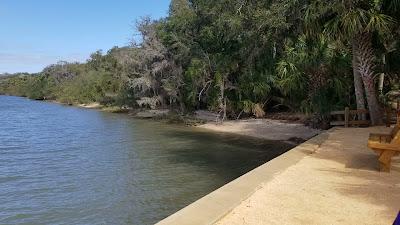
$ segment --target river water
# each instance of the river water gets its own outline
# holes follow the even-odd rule
[[[18,97],[0,96],[0,224],[153,224],[221,186],[282,153],[292,146],[283,143],[265,141],[224,134],[206,132],[198,128],[191,128],[158,122],[132,119],[127,115],[113,114],[92,110],[64,106],[52,103],[33,101]]]

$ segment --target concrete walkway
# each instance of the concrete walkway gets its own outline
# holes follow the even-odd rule
[[[381,132],[388,133],[390,129],[382,127],[374,128],[342,128],[334,129],[328,132],[328,137],[313,154],[306,156],[298,162],[277,174],[270,180],[260,185],[259,189],[216,223],[217,225],[294,224],[364,224],[391,225],[400,209],[400,157],[394,159],[391,173],[378,173],[378,163],[376,154],[367,148],[367,140],[370,132]]]

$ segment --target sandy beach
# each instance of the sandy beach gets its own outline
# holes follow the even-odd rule
[[[306,140],[321,133],[322,131],[317,129],[313,129],[302,124],[298,123],[291,123],[283,121],[267,119],[248,119],[246,120],[225,121],[223,124],[218,124],[214,122],[210,122],[199,126],[199,127],[219,132],[225,132],[239,134],[244,135],[271,140],[280,140],[285,141],[293,139],[297,139]]]
[[[95,102],[93,103],[85,104],[81,104],[77,105],[78,107],[90,109],[101,109],[103,106],[99,103]]]

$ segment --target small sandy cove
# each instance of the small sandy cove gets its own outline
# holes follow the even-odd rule
[[[102,107],[100,104],[101,103],[93,102],[95,103],[83,104],[79,104],[78,107],[90,109],[98,109]]]
[[[271,140],[280,140],[284,141],[289,140],[294,138],[306,140],[320,133],[320,130],[314,129],[307,127],[302,124],[298,123],[290,123],[283,121],[274,120],[266,119],[249,119],[245,120],[227,121],[222,124],[218,124],[210,122],[199,126],[199,127],[219,132],[225,132],[239,134],[244,135]]]
[[[276,174],[273,179],[261,185],[253,194],[216,223],[218,225],[244,225],[303,224],[308,225],[319,224],[323,225],[330,224],[362,224],[391,225],[400,209],[400,157],[394,158],[391,173],[384,173],[378,172],[378,164],[377,157],[374,152],[367,148],[368,136],[370,132],[379,132],[388,133],[390,129],[382,127],[372,128],[335,128],[327,132],[329,137],[319,146],[316,152],[305,157],[293,165],[281,172]],[[299,132],[296,126],[284,131],[278,126],[272,129],[265,127],[260,128],[247,126],[247,122],[236,124],[227,122],[223,126],[209,125],[203,126],[216,130],[247,134],[251,133],[258,137],[268,134],[268,138],[284,135],[291,136],[290,132]],[[310,134],[305,129],[302,138]],[[262,120],[250,123],[261,124]]]

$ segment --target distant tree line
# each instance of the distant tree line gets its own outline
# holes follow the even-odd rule
[[[94,52],[86,63],[75,63],[61,62],[47,67],[39,74],[17,74],[0,78],[0,93],[28,97],[34,99],[52,99],[71,104],[97,102],[107,105],[125,106],[137,108],[172,108],[185,113],[199,108],[220,112],[221,119],[236,118],[241,115],[263,117],[267,111],[282,110],[308,113],[323,117],[329,111],[347,106],[370,109],[372,123],[377,124],[382,121],[382,102],[380,97],[390,90],[399,88],[400,56],[400,1],[388,0],[268,0],[220,0],[216,1],[196,0],[172,0],[168,17],[155,21],[145,17],[136,24],[141,36],[141,41],[122,48],[115,47],[104,54],[100,51]]]

